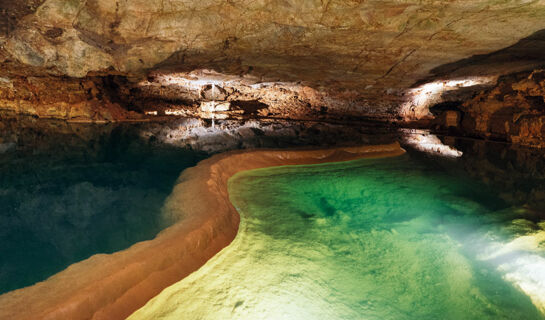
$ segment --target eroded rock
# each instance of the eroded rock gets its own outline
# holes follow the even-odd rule
[[[17,16],[17,26],[4,36],[6,50],[11,58],[23,63],[45,69],[50,73],[81,78],[95,72],[106,74],[121,73],[130,77],[143,77],[151,70],[160,70],[164,73],[195,70],[206,68],[227,75],[242,77],[249,74],[261,83],[296,83],[307,89],[299,90],[294,104],[299,109],[303,101],[311,105],[303,108],[304,112],[314,109],[328,110],[337,109],[337,113],[393,119],[398,116],[405,91],[419,80],[429,76],[429,71],[438,66],[477,54],[482,54],[501,49],[545,27],[545,7],[542,3],[496,2],[490,0],[437,2],[433,1],[308,1],[287,2],[274,0],[225,2],[217,0],[197,1],[174,1],[47,0],[36,9],[24,11],[31,14],[25,17]],[[219,86],[217,94],[206,88],[197,98],[209,100],[225,100],[234,93]],[[168,87],[164,98],[179,99]],[[489,72],[495,75],[507,71],[500,68]],[[482,68],[474,70],[474,77],[487,70]],[[257,99],[274,109],[276,105]],[[517,51],[518,56],[525,56],[523,51]],[[299,98],[308,92],[307,99]],[[274,89],[271,94],[282,94]]]
[[[95,122],[107,122],[121,120],[136,120],[142,118],[138,113],[128,111],[110,100],[107,96],[107,91],[100,79],[68,79],[49,76],[40,76],[38,77],[27,77],[1,78],[0,83],[0,110],[44,118],[62,119],[72,121]]]
[[[461,126],[465,132],[484,137],[503,140],[520,144],[532,146],[545,147],[545,70],[537,70],[530,72],[518,73],[501,78],[493,88],[483,91],[474,98],[460,106],[465,115]]]

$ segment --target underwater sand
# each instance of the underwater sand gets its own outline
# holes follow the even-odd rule
[[[126,146],[115,140],[115,145],[99,145],[95,154],[87,156],[74,153],[70,148],[64,152],[54,152],[38,155],[21,152],[14,150],[11,154],[0,156],[0,279],[0,294],[39,282],[77,262],[99,253],[110,253],[125,249],[140,241],[152,239],[171,223],[161,217],[161,209],[165,200],[171,192],[179,172],[205,158],[204,154],[192,151],[154,148],[138,141]]]
[[[340,163],[275,167],[242,172],[229,179],[230,199],[241,215],[241,225],[236,239],[196,272],[165,290],[132,315],[132,319],[544,319],[545,253],[540,243],[544,240],[543,225],[521,219],[524,209],[509,207],[495,195],[494,191],[466,177],[450,175],[438,167],[431,167],[407,155],[394,158],[358,160]]]

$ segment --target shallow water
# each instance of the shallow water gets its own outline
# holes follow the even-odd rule
[[[72,264],[98,253],[110,253],[124,249],[137,242],[151,239],[171,222],[162,218],[161,209],[166,198],[170,194],[175,181],[182,170],[195,164],[206,156],[202,153],[157,145],[141,139],[135,131],[120,128],[103,132],[96,132],[81,138],[71,132],[67,135],[50,135],[31,132],[17,136],[0,155],[0,294],[12,290],[30,285],[43,280]]]
[[[181,171],[203,159],[211,153],[243,148],[273,148],[335,143],[339,137],[351,137],[354,143],[368,144],[369,140],[390,142],[391,137],[385,134],[383,138],[375,136],[377,128],[349,127],[311,123],[241,121],[189,119],[133,124],[77,124],[51,120],[41,120],[30,117],[7,115],[0,111],[0,294],[44,280],[70,265],[98,253],[110,253],[124,249],[139,241],[151,239],[171,222],[162,220],[161,209]]]
[[[167,319],[542,319],[545,305],[545,251],[542,244],[545,240],[544,223],[527,220],[528,209],[510,204],[499,197],[497,190],[457,172],[452,173],[433,161],[424,161],[417,156],[407,154],[401,157],[382,159],[369,159],[321,165],[276,167],[244,172],[233,176],[229,182],[230,197],[242,216],[240,231],[233,243],[217,255],[198,271],[166,290],[133,315],[133,319],[162,318]]]

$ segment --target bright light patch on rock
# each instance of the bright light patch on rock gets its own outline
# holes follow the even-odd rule
[[[169,109],[165,110],[165,115],[179,116],[183,116],[187,115],[187,111],[180,109]]]
[[[496,81],[496,77],[472,77],[472,78],[457,80],[445,80],[430,82],[408,91],[408,100],[401,106],[400,115],[407,120],[415,120],[432,116],[429,109],[432,105],[442,102],[442,94],[446,92],[479,85],[492,84]]]
[[[230,109],[230,103],[228,102],[205,101],[202,101],[200,107],[201,111],[206,112],[222,112],[229,111]]]
[[[403,136],[403,141],[408,144],[420,151],[431,154],[436,155],[447,157],[457,158],[462,156],[463,152],[456,149],[450,146],[443,144],[441,140],[435,135],[426,132],[422,130],[416,131],[407,131]]]
[[[208,85],[224,86],[225,84],[240,83],[244,78],[236,76],[228,75],[205,69],[199,69],[186,73],[158,73],[155,78],[155,81],[162,85],[175,85],[188,88],[194,90],[199,90]],[[150,85],[150,81],[143,81],[139,84],[145,86]]]

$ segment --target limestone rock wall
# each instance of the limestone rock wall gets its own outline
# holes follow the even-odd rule
[[[535,68],[545,63],[540,51],[545,25],[545,3],[541,1],[507,1],[485,0],[468,1],[364,0],[355,1],[319,0],[200,0],[24,0],[0,5],[0,14],[7,22],[0,26],[0,77],[11,81],[12,90],[2,102],[4,108],[46,117],[70,119],[73,113],[79,118],[123,120],[127,118],[111,99],[84,102],[72,92],[55,104],[46,103],[36,111],[13,91],[28,92],[25,81],[12,81],[15,76],[48,80],[37,87],[46,87],[49,78],[38,78],[36,74],[60,77],[54,89],[67,93],[73,91],[72,85],[88,77],[123,77],[123,81],[110,89],[119,90],[119,99],[112,99],[125,110],[174,109],[179,115],[196,108],[202,101],[225,100],[254,108],[267,107],[258,115],[285,118],[314,118],[323,116],[339,119],[345,116],[366,116],[389,121],[405,121],[429,117],[427,106],[419,108],[420,95],[429,93],[428,103],[436,100],[436,88],[425,83],[443,81],[449,91],[450,83],[465,83],[469,79],[488,78]],[[236,78],[236,83],[219,87],[220,98],[211,94],[210,83],[202,83],[196,93],[179,84],[154,82],[155,77],[182,74],[190,76],[197,70],[209,70],[222,76],[222,80]],[[94,116],[100,108],[112,109],[115,115]],[[39,89],[39,101],[49,100],[50,94]],[[95,83],[98,88],[103,80],[99,79]],[[66,81],[65,90],[58,87]],[[73,103],[80,104],[71,112]]]
[[[518,73],[500,78],[494,87],[483,91],[472,99],[462,104],[460,108],[463,112],[462,129],[465,133],[532,146],[545,147],[545,70],[533,70],[535,71]]]
[[[501,49],[545,27],[545,4],[540,1],[494,1],[490,0],[460,1],[369,0],[365,1],[307,0],[302,1],[254,0],[221,1],[159,0],[46,0],[38,8],[39,1],[34,1],[29,10],[20,10],[31,14],[15,19],[0,40],[10,59],[46,70],[51,74],[81,77],[97,72],[108,75],[120,73],[141,79],[151,70],[188,72],[197,69],[208,68],[227,75],[250,75],[264,82],[298,82],[332,99],[319,102],[330,108],[338,99],[347,101],[347,112],[395,118],[406,90],[419,80],[428,76],[430,70],[438,66],[477,54],[482,54]],[[494,72],[493,68],[482,68],[474,72]]]
[[[247,0],[231,1],[208,0],[202,1],[174,0],[127,1],[93,0],[46,0],[34,14],[23,19],[6,44],[7,50],[20,60],[28,64],[52,67],[65,75],[84,76],[87,72],[111,68],[125,72],[136,72],[153,67],[169,58],[174,62],[192,62],[211,63],[222,58],[242,59],[230,62],[231,67],[246,68],[251,66],[265,68],[272,77],[285,72],[286,66],[299,73],[291,75],[300,78],[332,77],[336,74],[342,77],[362,75],[381,77],[393,72],[393,66],[400,67],[405,75],[427,73],[426,68],[415,68],[417,64],[436,65],[474,54],[493,51],[514,43],[519,39],[545,27],[543,20],[545,5],[538,1],[531,2],[517,1],[500,2],[487,0],[468,1],[280,1],[274,0],[252,1]],[[332,67],[345,67],[339,70]]]
[[[101,79],[94,78],[80,79],[62,78],[43,75],[41,76],[32,76],[0,77],[0,111],[11,111],[17,114],[24,114],[44,118],[49,118],[89,122],[108,122],[118,120],[136,120],[142,118],[138,113],[127,111],[118,104],[110,101],[109,93]]]

